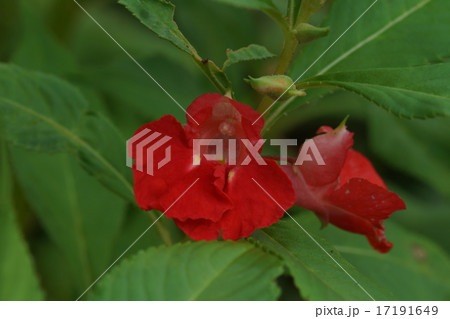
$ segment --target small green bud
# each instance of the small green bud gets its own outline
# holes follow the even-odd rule
[[[300,43],[306,43],[311,41],[328,35],[329,31],[329,27],[318,27],[311,25],[307,23],[300,23],[296,28],[294,32],[295,32],[297,38]]]
[[[304,91],[296,90],[293,80],[289,77],[285,75],[272,75],[270,76],[265,76],[257,78],[253,78],[249,76],[249,79],[245,79],[246,82],[249,83],[254,90],[263,95],[267,95],[273,99],[277,99],[284,100],[292,96],[303,96],[307,94]]]

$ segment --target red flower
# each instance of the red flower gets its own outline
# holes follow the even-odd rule
[[[250,107],[218,94],[205,94],[196,99],[187,110],[187,122],[184,128],[174,117],[167,115],[156,121],[148,123],[137,130],[135,135],[145,129],[158,132],[172,138],[166,145],[171,147],[171,161],[151,175],[144,173],[149,162],[145,151],[142,159],[144,168],[142,173],[133,166],[135,198],[139,206],[146,210],[155,209],[165,212],[166,217],[174,219],[176,223],[187,235],[196,240],[214,240],[221,234],[224,239],[236,240],[250,235],[256,229],[270,226],[281,218],[284,212],[251,178],[255,178],[285,209],[291,208],[295,200],[295,194],[289,179],[274,160],[261,159],[266,165],[260,165],[252,158],[248,165],[240,165],[250,154],[241,140],[248,139],[253,145],[261,139],[260,132],[263,126],[263,119],[258,119],[261,115]],[[200,159],[193,158],[193,139],[219,139],[223,141],[225,151],[233,139],[237,141],[236,163],[229,163],[226,151],[223,159],[216,160],[207,160],[205,156],[216,151],[209,146],[201,147]],[[166,146],[153,152],[152,160],[157,163],[165,158]],[[179,196],[193,184],[192,188],[183,196]],[[132,150],[131,156],[136,159],[136,150]],[[193,160],[199,160],[199,165],[194,165]]]
[[[383,221],[389,217],[393,212],[406,208],[404,203],[395,193],[388,191],[383,181],[376,172],[369,160],[351,148],[353,144],[353,133],[348,132],[346,126],[342,125],[333,131],[331,127],[321,127],[317,133],[325,133],[312,138],[326,165],[321,165],[316,161],[306,161],[301,165],[293,166],[282,166],[290,178],[297,194],[296,205],[306,208],[315,212],[325,225],[329,222],[344,230],[365,235],[374,249],[383,253],[387,252],[392,248],[393,244],[386,240],[385,235]]]

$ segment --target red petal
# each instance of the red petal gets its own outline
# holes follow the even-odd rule
[[[385,189],[387,189],[385,184],[379,175],[378,175],[370,161],[362,154],[352,149],[350,149],[340,175],[340,186],[341,186],[351,179],[354,178],[361,178],[366,180],[373,184],[377,185]]]
[[[328,222],[328,213],[324,205],[323,197],[330,191],[334,190],[336,184],[330,184],[325,186],[319,187],[314,187],[307,184],[302,174],[296,166],[286,165],[280,166],[289,178],[295,191],[296,197],[295,205],[302,207],[315,212],[324,224],[325,226]]]
[[[393,245],[385,239],[383,222],[394,212],[405,208],[404,202],[394,193],[388,191],[384,183],[375,170],[369,160],[359,153],[350,149],[353,142],[353,134],[349,132],[342,126],[333,131],[330,127],[323,126],[319,129],[318,133],[326,133],[313,139],[325,162],[326,166],[320,166],[315,162],[306,162],[300,166],[282,166],[284,170],[290,178],[297,195],[296,205],[314,211],[324,223],[329,222],[345,230],[365,235],[373,247],[381,252],[387,252]],[[337,189],[339,179],[341,188]]]
[[[162,197],[160,201],[163,211],[167,210],[166,217],[176,219],[182,222],[188,220],[204,219],[216,222],[220,220],[223,215],[231,206],[231,202],[226,194],[222,190],[223,183],[220,181],[225,178],[216,172],[221,170],[217,169],[217,165],[204,161],[183,176],[179,176],[179,178],[166,192]],[[224,169],[221,174],[225,174]],[[176,170],[176,167],[171,168]]]
[[[321,126],[316,132],[316,134],[319,134],[331,132],[333,131],[333,128],[329,126]]]
[[[178,226],[190,237],[195,240],[212,240],[217,238],[222,230],[222,238],[227,239],[236,240],[240,238],[247,237],[258,228],[267,227],[279,220],[283,215],[285,210],[291,207],[294,201],[295,195],[287,177],[274,161],[268,160],[266,166],[261,166],[254,164],[247,166],[242,166],[236,167],[229,172],[228,183],[226,191],[232,200],[233,204],[232,208],[225,213],[219,222],[203,219],[189,219],[182,221],[174,219]],[[252,179],[253,177],[267,192],[263,190]]]
[[[226,190],[233,203],[233,207],[224,216],[220,223],[223,230],[222,235],[223,239],[229,239],[236,240],[250,235],[258,228],[262,228],[267,227],[276,222],[283,216],[285,210],[289,209],[294,204],[295,198],[295,194],[287,176],[273,160],[266,160],[268,165],[261,166],[254,163],[247,166],[240,166],[233,169],[229,174],[228,184]],[[258,182],[264,189],[264,190],[257,184]]]
[[[394,193],[360,178],[351,179],[339,189],[329,194],[327,198],[329,214],[329,221],[340,228],[353,232],[366,235],[369,241],[374,248],[381,252],[387,252],[393,245],[385,239],[384,228],[382,221],[386,219],[394,212],[406,208],[404,202]]]
[[[155,209],[163,212],[170,208],[166,213],[167,218],[177,218],[181,220],[201,218],[217,221],[221,218],[224,212],[230,208],[231,203],[223,191],[225,176],[225,172],[212,163],[204,161],[199,165],[193,167],[193,156],[192,149],[188,147],[184,132],[180,124],[171,116],[165,116],[159,120],[149,123],[139,129],[136,134],[146,129],[172,137],[164,146],[157,149],[152,155],[153,163],[159,163],[166,155],[165,151],[167,147],[171,146],[171,160],[164,166],[158,169],[156,165],[153,175],[147,174],[147,167],[149,163],[146,150],[143,154],[143,172],[136,169],[136,162],[133,166],[134,186],[136,201],[141,208],[146,210]],[[181,196],[197,179],[196,183],[185,195]],[[131,155],[136,158],[136,145]],[[145,139],[144,137],[137,141],[134,145]],[[154,144],[150,143],[147,147]]]
[[[337,187],[339,175],[344,164],[348,151],[353,143],[353,134],[346,130],[345,126],[341,126],[334,130],[330,127],[326,126],[322,126],[317,133],[326,133],[312,138],[315,144],[326,165],[320,165],[312,155],[313,161],[306,161],[301,165],[292,166],[288,165],[281,166],[284,171],[289,177],[295,190],[296,196],[296,205],[314,211],[320,218],[325,225],[328,221],[328,213],[324,206],[325,203],[323,199],[326,194]]]
[[[159,203],[159,199],[180,176],[187,173],[191,169],[192,159],[192,152],[189,148],[181,125],[174,117],[167,115],[156,121],[151,122],[144,125],[137,130],[134,136],[146,129],[151,131],[145,136],[134,142],[132,148],[131,157],[136,160],[133,165],[134,187],[136,200],[139,206],[145,210],[156,209],[163,210]],[[145,146],[142,158],[143,171],[138,171],[136,168],[137,161],[136,156],[136,146],[154,132],[162,133],[162,136],[169,136],[173,138],[153,153],[153,163],[158,163],[167,156],[165,153],[166,147],[170,146],[172,157],[171,161],[160,169],[155,169],[153,176],[147,174],[148,159],[146,150],[159,139],[156,139]]]
[[[337,183],[338,178],[347,156],[347,153],[353,144],[353,133],[351,133],[343,126],[341,126],[336,129],[325,134],[319,135],[313,138],[313,140],[326,165],[319,165],[313,155],[313,161],[305,161],[302,165],[296,166],[303,176],[304,180],[308,185],[318,187],[327,185],[331,183]],[[327,127],[323,127],[318,131],[326,131]]]
[[[253,142],[255,142],[261,139],[260,132],[263,126],[263,121],[261,117],[253,126],[253,124],[260,116],[260,114],[247,105],[235,101],[229,98],[216,93],[210,94],[205,94],[196,99],[187,109],[188,114],[185,129],[187,136],[191,139],[248,139]]]
[[[208,220],[200,219],[193,220],[189,219],[185,221],[180,221],[176,219],[174,221],[181,230],[187,235],[191,238],[195,240],[205,240],[210,241],[218,238],[220,234],[220,224]]]
[[[190,116],[187,116],[187,126],[194,128],[200,124],[200,125],[211,118],[212,112],[213,107],[222,103],[230,103],[241,115],[244,118],[251,124],[258,121],[253,125],[256,131],[260,132],[264,125],[263,119],[259,113],[246,104],[240,103],[229,98],[221,95],[217,93],[208,93],[201,96],[194,100],[188,108],[187,112]],[[197,123],[195,123],[191,116],[197,121]]]

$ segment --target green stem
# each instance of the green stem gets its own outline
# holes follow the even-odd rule
[[[298,45],[298,42],[295,36],[290,33],[285,33],[285,38],[282,52],[276,68],[274,74],[285,74],[287,71],[291,62],[295,52]],[[271,97],[264,96],[261,101],[257,109],[258,112],[263,113],[275,102]]]
[[[260,103],[257,108],[257,111],[262,114],[273,104],[275,100],[274,100],[268,96],[263,96]],[[266,115],[265,113],[264,115]]]
[[[263,12],[267,15],[279,25],[283,32],[287,32],[290,30],[290,26],[283,15],[281,14],[276,10],[263,10]]]
[[[293,31],[294,29],[294,23],[295,23],[294,19],[295,1],[293,0],[289,0],[287,9],[288,13],[288,28],[283,28],[284,38],[283,48],[280,57],[279,61],[274,73],[277,74],[285,74],[287,71],[292,59],[298,45],[298,41]]]
[[[299,24],[308,22],[311,17],[320,7],[318,8],[317,9],[316,5],[312,4],[310,0],[304,0],[306,1],[302,1],[296,20],[294,28],[299,25]]]
[[[303,0],[297,15],[295,18],[295,1],[288,0],[288,13],[289,29],[283,28],[284,36],[284,40],[283,49],[277,66],[274,74],[285,74],[288,69],[299,43],[293,32],[299,24],[308,22],[311,16],[320,9],[321,5],[318,6],[308,0]],[[278,116],[284,112],[289,105],[295,100],[296,96],[292,96],[277,107],[275,111],[270,114],[270,116],[266,115],[265,124],[262,133],[267,132],[274,123]],[[260,103],[257,110],[262,113],[266,112],[269,107],[274,103],[274,100],[266,96],[264,96]],[[333,85],[318,83],[302,83],[302,85],[296,89],[327,87],[333,87]]]
[[[166,246],[171,246],[173,243],[169,232],[164,226],[161,222],[156,222],[156,226],[161,238]],[[147,213],[152,221],[153,222],[155,222],[157,219],[158,218],[153,210],[149,211]]]
[[[210,68],[208,67],[208,63],[204,63],[201,61],[196,60],[196,62],[197,64],[205,75],[218,90],[221,94],[225,94],[225,91],[223,86],[217,80],[212,74]]]
[[[278,64],[275,70],[274,74],[285,74],[287,71],[292,59],[296,49],[298,45],[298,41],[295,36],[291,34],[287,34],[286,33],[283,47]]]
[[[296,97],[294,96],[287,100],[282,104],[266,119],[264,127],[262,133],[263,134],[269,130],[274,123],[277,117],[283,112],[284,112],[287,107]]]
[[[310,83],[312,82],[303,82],[295,86],[299,89],[303,89],[316,88],[338,88],[340,87],[332,84],[331,84],[320,82]]]
[[[273,17],[279,24],[284,34],[284,39],[283,48],[279,58],[278,63],[275,69],[274,74],[281,75],[286,73],[289,67],[299,43],[293,32],[294,22],[295,24],[294,18],[295,0],[289,0],[288,5],[288,24],[285,20],[283,21],[277,21],[280,20]],[[268,108],[270,108],[275,101],[271,98],[267,96],[264,96],[256,110],[261,113],[266,112]]]
[[[295,0],[289,0],[288,2],[288,6],[287,10],[288,14],[288,21],[290,26],[292,27],[294,24],[295,23],[294,18]]]

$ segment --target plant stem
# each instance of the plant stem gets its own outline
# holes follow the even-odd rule
[[[173,243],[169,232],[161,222],[156,222],[156,226],[161,238],[166,246],[171,246]],[[155,222],[157,219],[158,218],[153,210],[149,211],[147,213],[152,221]]]
[[[269,116],[265,122],[264,128],[263,129],[262,134],[266,132],[267,132],[274,123],[274,122],[279,115],[283,112],[284,112],[287,107],[296,97],[294,96],[287,100],[281,105]]]
[[[267,96],[263,96],[260,103],[257,108],[257,111],[262,114],[274,103],[274,100],[271,98]],[[265,113],[264,115],[266,115]]]
[[[289,0],[288,3],[288,10],[287,8],[288,16],[288,21],[290,26],[292,27],[294,24],[295,23],[294,18],[295,0]]]
[[[274,74],[285,74],[290,64],[296,49],[298,45],[298,41],[296,37],[294,35],[290,34],[285,34],[285,37],[283,47],[278,64],[275,70]]]
[[[295,1],[289,0],[288,5],[288,27],[283,27],[284,39],[283,47],[278,63],[274,72],[274,74],[281,75],[286,73],[288,69],[297,48],[299,43],[295,35],[292,30],[293,30],[295,22],[294,17]],[[258,112],[263,113],[272,106],[275,101],[271,98],[267,96],[264,96],[261,101],[257,109]]]
[[[295,6],[295,0],[289,0],[287,9],[288,21],[288,28],[283,28],[284,38],[283,48],[276,68],[274,74],[285,74],[289,66],[298,45],[298,41],[293,31],[295,26],[294,14]]]
[[[210,61],[206,61],[200,60],[193,58],[196,63],[200,68],[205,75],[218,90],[222,95],[224,95],[230,92],[230,89],[223,86],[221,82],[215,77],[211,69],[210,63],[212,63]]]
[[[295,52],[298,45],[298,41],[297,41],[296,37],[291,34],[285,34],[285,38],[282,52],[277,66],[275,70],[274,74],[285,74],[291,62]],[[273,99],[267,96],[264,96],[261,101],[257,109],[258,112],[263,113],[274,103]]]

